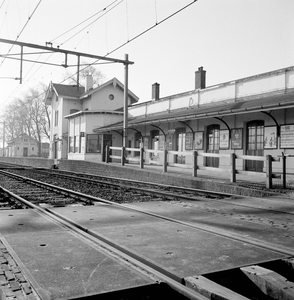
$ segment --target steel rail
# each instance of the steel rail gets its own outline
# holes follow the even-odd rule
[[[91,241],[99,245],[102,249],[106,249],[108,253],[110,252],[116,255],[132,265],[142,270],[146,273],[155,277],[157,281],[161,281],[167,284],[176,291],[192,300],[207,300],[207,298],[189,288],[184,285],[184,279],[173,273],[159,266],[155,263],[140,256],[134,252],[125,248],[87,228],[82,226],[75,222],[47,208],[42,208],[22,198],[6,189],[2,188],[3,191],[29,207],[61,224],[71,230],[85,238],[89,236],[91,237]]]
[[[178,224],[192,228],[208,233],[244,243],[250,244],[263,249],[268,250],[282,254],[288,256],[294,256],[294,249],[291,248],[278,246],[267,242],[262,241],[252,238],[245,237],[223,230],[214,228],[204,225],[190,223],[186,222],[143,210],[133,206],[126,204],[120,204],[112,201],[97,197],[70,190],[60,187],[45,183],[32,179],[24,178],[25,181],[30,181],[40,186],[44,185],[49,189],[56,190],[65,194],[69,196],[76,196],[79,200],[83,201],[83,199],[97,202],[101,202],[107,204],[117,207],[121,209],[132,211],[153,217],[159,219]],[[4,171],[0,171],[2,173],[6,173],[11,176],[22,179],[23,177],[19,175],[8,173]]]
[[[140,181],[122,178],[118,178],[98,175],[92,174],[86,174],[82,173],[82,175],[86,175],[86,176],[103,178],[113,180],[136,184],[149,185],[154,187],[159,186],[157,187],[176,189],[180,191],[191,192],[197,193],[205,196],[206,195],[224,197],[231,197],[236,195],[225,193],[199,189],[189,188],[174,186],[170,186],[162,184],[147,182]],[[81,180],[115,186],[124,187],[121,183],[117,183],[104,181],[88,178],[81,176],[76,176],[67,174],[63,174],[59,173],[60,171],[56,172],[52,172],[47,170],[43,170],[37,169],[38,170],[48,174],[70,178],[74,178],[76,180]],[[172,197],[175,199],[175,194],[171,193],[158,191],[158,194],[164,194]],[[144,188],[129,186],[127,188],[135,189],[144,192],[148,192]],[[191,197],[179,195],[176,195],[177,197],[181,197],[191,201],[196,196]],[[79,175],[81,175],[81,173],[72,172],[66,171],[61,172],[72,173]],[[155,191],[150,191],[151,193],[155,193]]]

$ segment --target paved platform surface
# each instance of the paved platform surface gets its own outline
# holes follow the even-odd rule
[[[217,235],[178,224],[161,220],[134,212],[126,211],[107,205],[98,205],[93,207],[76,207],[71,210],[67,208],[54,208],[61,214],[85,227],[98,233],[105,237],[113,240],[139,254],[150,259],[183,277],[254,263],[264,260],[270,260],[279,257],[275,252],[256,247],[244,242],[238,242],[228,238],[224,238]],[[170,204],[169,202],[149,202],[147,203],[138,203],[131,205],[160,214],[190,223],[219,232],[219,229],[228,230],[229,233],[241,234],[245,238],[250,237],[291,248],[293,244],[293,238],[285,239],[281,232],[290,236],[293,231],[285,230],[264,224],[257,223],[242,219],[242,217],[234,219],[211,211],[200,210],[191,203],[190,207]]]
[[[100,252],[92,245],[79,238],[61,227],[48,220],[32,210],[14,210],[12,211],[0,211],[0,239],[4,240],[10,246],[17,261],[25,270],[25,275],[27,275],[32,282],[38,293],[43,299],[66,299],[70,297],[106,292],[112,290],[118,290],[153,283],[150,279],[135,271],[127,267],[120,262],[105,254]]]
[[[97,203],[93,206],[76,206],[49,208],[85,227],[158,264],[181,277],[188,277],[240,266],[250,265],[265,261],[277,259],[284,256],[274,251],[251,245],[245,240],[250,238],[279,247],[294,249],[294,199],[282,198],[245,198],[237,196],[226,200],[180,201],[161,201],[127,204],[123,206],[132,206],[198,226],[200,230],[179,224],[162,220],[133,211],[126,210],[110,205]],[[108,255],[100,252],[91,244],[32,210],[24,210],[0,211],[0,239],[6,242],[43,299],[62,299],[80,295],[100,293],[115,289],[123,289],[153,283],[149,278],[123,265],[120,261],[114,260]],[[243,239],[236,241],[229,236],[238,235]],[[216,235],[220,232],[226,232],[227,237]]]

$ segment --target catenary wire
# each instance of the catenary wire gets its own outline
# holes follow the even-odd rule
[[[51,43],[61,37],[73,30],[79,26],[83,24],[92,18],[104,11],[109,7],[113,5],[116,2],[120,0],[116,0],[114,1],[103,9],[97,12],[91,16],[89,17],[85,20],[76,25],[60,35],[50,41],[50,43]],[[64,41],[63,45],[65,43]]]
[[[31,14],[28,18],[28,19],[24,25],[20,32],[17,36],[15,40],[16,42],[26,27],[28,23],[31,19],[34,14],[42,1],[43,0],[39,0],[39,1],[35,8]],[[8,55],[14,46],[14,45],[13,43],[9,50],[7,54]],[[6,58],[4,58],[1,63],[0,67],[2,66]]]
[[[196,2],[198,1],[196,0],[193,1],[181,8],[175,12],[171,14],[162,20],[151,26],[137,35],[132,38],[126,42],[122,44],[106,54],[104,57],[106,57],[116,51],[121,48],[140,37],[146,33],[153,29],[157,26],[168,20],[179,13],[187,8]],[[80,73],[82,71],[91,65],[95,65],[101,59],[97,59],[92,63],[86,64],[88,65],[84,68],[80,69]],[[71,78],[77,74],[77,72],[74,72],[76,73],[70,75],[70,76],[61,81],[60,83],[62,83],[66,81]],[[8,98],[9,99],[15,91],[13,91]],[[41,1],[43,0],[39,0]]]

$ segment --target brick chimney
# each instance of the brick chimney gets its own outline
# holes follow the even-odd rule
[[[93,89],[93,77],[91,75],[87,75],[86,77],[85,88],[85,92],[87,92],[92,89]]]
[[[206,72],[207,71],[203,70],[203,67],[199,67],[198,69],[199,70],[195,72],[195,89],[204,89],[206,86]]]
[[[157,101],[155,100],[159,100],[160,95],[159,91],[160,93],[160,84],[158,83],[154,83],[152,86],[152,100]]]

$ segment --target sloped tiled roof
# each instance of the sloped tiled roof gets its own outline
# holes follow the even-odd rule
[[[79,98],[85,92],[85,88],[84,87],[80,87],[67,85],[53,83],[52,86],[53,88],[56,92],[58,96],[63,96],[73,98]]]

